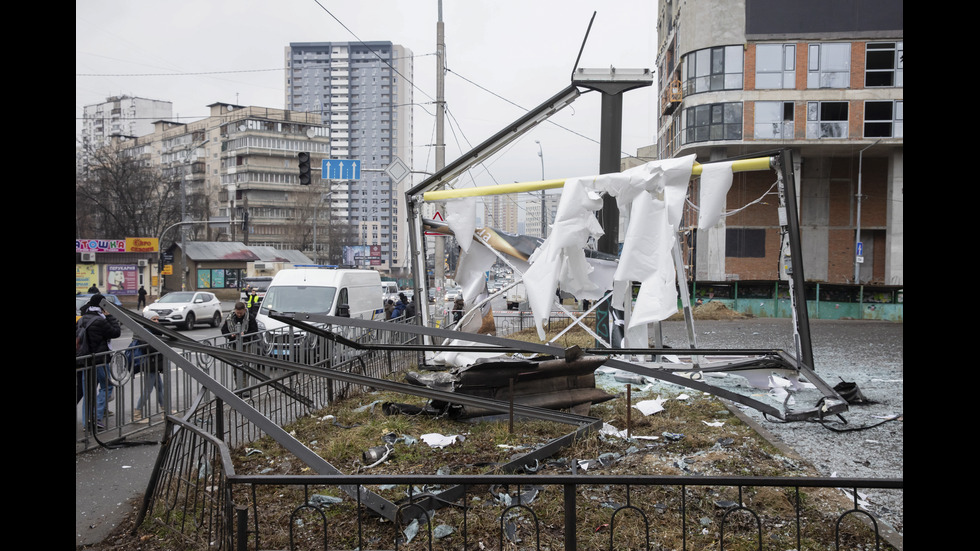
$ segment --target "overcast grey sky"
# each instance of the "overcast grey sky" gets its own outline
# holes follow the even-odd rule
[[[410,48],[415,56],[414,170],[434,170],[436,28],[439,0],[76,0],[76,135],[80,129],[83,106],[99,103],[114,95],[128,95],[174,102],[174,117],[188,123],[207,116],[207,104],[218,102],[284,108],[284,48],[291,42],[390,41]],[[445,27],[448,71],[445,92],[448,112],[446,124],[447,163],[567,86],[591,18],[596,15],[578,67],[652,69],[656,66],[656,0],[442,0],[442,17]],[[540,126],[470,175],[476,185],[539,180],[542,171],[537,140],[541,141],[546,179],[591,175],[598,172],[600,95],[588,92],[550,120],[555,123]],[[654,143],[656,131],[655,85],[625,93],[622,151],[635,155],[636,148]]]

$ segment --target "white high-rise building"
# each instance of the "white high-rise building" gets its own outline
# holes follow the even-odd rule
[[[78,138],[80,142],[80,161],[84,167],[87,162],[87,152],[93,148],[99,148],[110,144],[113,137],[133,138],[152,134],[155,129],[154,123],[159,120],[171,120],[173,111],[173,102],[125,96],[108,97],[105,102],[84,106],[83,110],[82,133]]]
[[[408,216],[404,193],[410,185],[410,177],[397,184],[383,170],[398,159],[408,167],[412,166],[413,63],[411,50],[388,42],[319,42],[314,43],[291,43],[285,50],[285,107],[294,111],[319,112],[324,125],[329,128],[331,145],[330,158],[361,160],[360,178],[343,183],[331,181],[331,187],[342,187],[347,191],[348,220],[354,227],[360,241],[351,245],[380,245],[382,264],[374,267],[395,272],[409,271]]]

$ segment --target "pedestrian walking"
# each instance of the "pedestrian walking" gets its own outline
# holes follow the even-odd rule
[[[111,339],[119,337],[121,333],[120,322],[101,308],[101,303],[104,298],[101,294],[95,294],[80,310],[81,317],[76,323],[76,385],[82,392],[76,391],[76,404],[83,399],[83,424],[93,423],[95,430],[105,430],[106,405],[112,398],[112,386],[109,380],[109,371],[108,362]]]
[[[134,362],[133,373],[142,373],[142,389],[140,397],[133,412],[134,421],[138,423],[148,423],[149,419],[147,400],[155,389],[158,405],[161,412],[167,413],[168,409],[165,404],[163,370],[164,372],[164,358],[157,350],[141,339],[136,338],[135,345],[145,347]],[[155,323],[159,323],[159,317],[155,315],[150,320]]]

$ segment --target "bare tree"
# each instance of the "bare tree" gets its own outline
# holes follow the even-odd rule
[[[121,239],[127,237],[158,237],[163,229],[181,220],[180,182],[170,180],[125,149],[104,147],[89,152],[89,163],[85,172],[76,175],[76,237],[96,237],[110,239]]]
[[[342,257],[342,246],[356,243],[356,229],[347,220],[333,217],[326,191],[320,186],[303,186],[300,190],[292,192],[299,197],[289,222],[286,227],[286,235],[294,247],[310,255],[316,263],[340,264]]]

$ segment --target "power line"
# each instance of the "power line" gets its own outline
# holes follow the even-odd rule
[[[201,76],[227,74],[256,73],[261,72],[284,71],[285,67],[276,69],[258,69],[246,70],[224,71],[192,72],[162,73],[76,73],[76,77],[155,77],[159,76],[163,77],[186,76]]]

